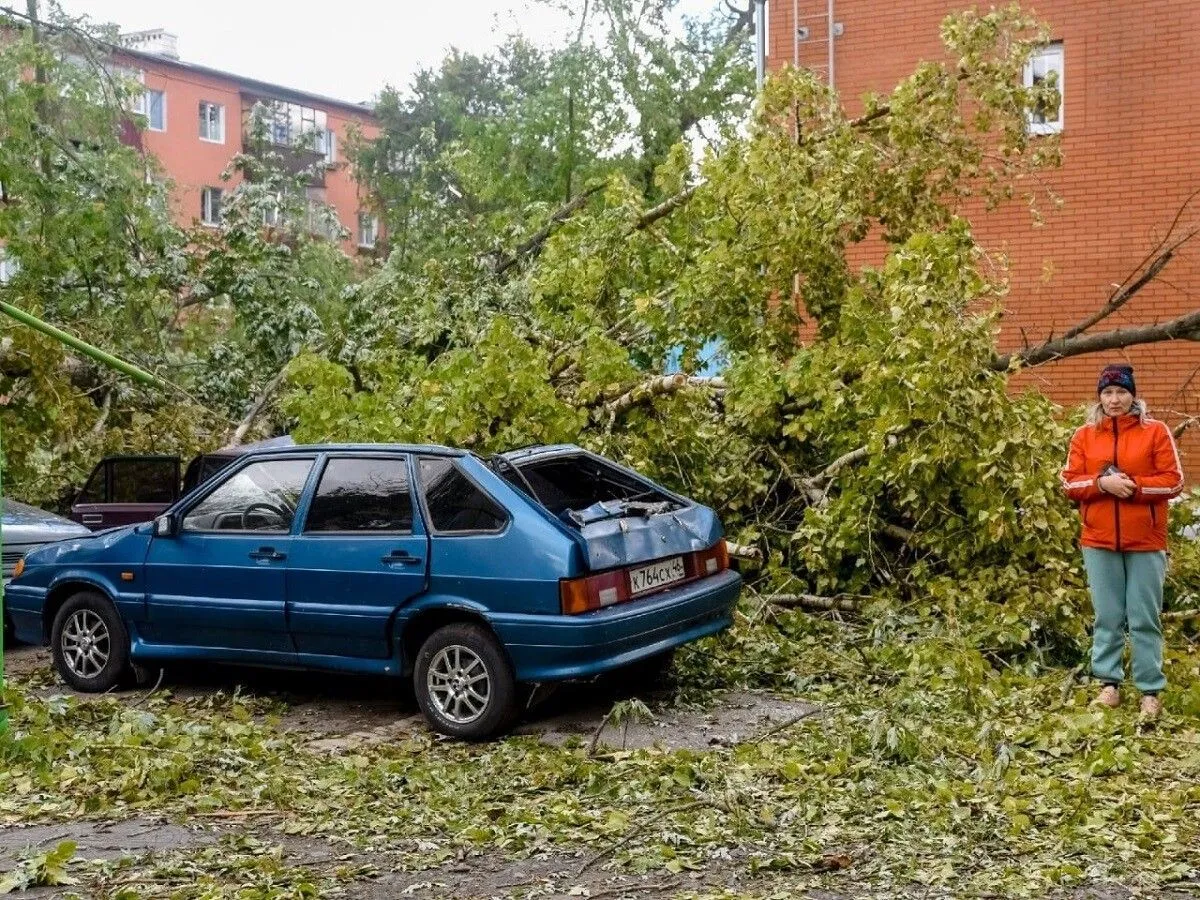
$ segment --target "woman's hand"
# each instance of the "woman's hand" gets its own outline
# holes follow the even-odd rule
[[[1124,473],[1115,473],[1098,479],[1097,486],[1103,491],[1122,499],[1127,499],[1133,495],[1137,488],[1136,483]]]

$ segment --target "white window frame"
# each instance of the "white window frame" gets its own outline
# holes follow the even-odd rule
[[[1035,122],[1033,112],[1028,113],[1028,125],[1029,133],[1037,135],[1059,134],[1064,130],[1065,114],[1065,55],[1063,41],[1052,41],[1034,52],[1024,67],[1024,86],[1031,89],[1035,83],[1035,72],[1041,67],[1043,79],[1048,72],[1055,72],[1057,76],[1057,88],[1060,100],[1057,118],[1053,121]]]
[[[142,108],[135,111],[145,116],[147,123],[147,130],[161,133],[167,131],[168,117],[168,101],[166,91],[147,87],[142,96]],[[159,93],[162,98],[162,127],[155,127],[150,114],[151,107],[150,95],[154,93]]]
[[[221,226],[221,205],[223,198],[223,189],[204,185],[201,190],[201,213],[200,220],[202,224],[213,228]],[[215,217],[213,213],[213,196],[215,191],[216,197],[216,204]]]
[[[357,247],[364,249],[375,249],[378,239],[378,217],[374,215],[364,212],[358,212],[358,228]],[[369,230],[364,228],[364,222],[369,223]],[[369,241],[366,239],[369,235]]]
[[[217,111],[217,126],[218,133],[217,137],[206,136],[202,130],[199,135],[200,141],[217,144],[225,144],[225,127],[226,121],[224,104],[202,100],[198,102],[199,121],[202,127],[210,123],[206,110],[214,107]]]
[[[332,166],[336,164],[337,158],[337,134],[331,127],[325,127],[318,135],[318,145],[316,149],[324,154],[325,166]]]

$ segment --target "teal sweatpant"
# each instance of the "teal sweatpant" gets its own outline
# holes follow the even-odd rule
[[[1123,661],[1126,626],[1131,639],[1134,685],[1143,693],[1157,693],[1166,686],[1163,670],[1163,640],[1161,622],[1163,587],[1166,565],[1166,553],[1161,551],[1118,552],[1085,547],[1083,554],[1095,615],[1092,655],[1092,673],[1098,680],[1119,685],[1125,677]]]

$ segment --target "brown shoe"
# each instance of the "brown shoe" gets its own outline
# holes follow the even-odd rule
[[[1100,705],[1110,708],[1115,708],[1119,707],[1121,702],[1119,690],[1115,685],[1105,685],[1096,697],[1094,702]]]
[[[1161,700],[1156,696],[1146,695],[1141,698],[1140,709],[1141,717],[1152,720],[1158,718],[1162,711],[1162,705]]]

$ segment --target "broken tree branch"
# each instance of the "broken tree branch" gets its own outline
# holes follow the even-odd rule
[[[1007,371],[1014,362],[1023,367],[1032,367],[1048,362],[1083,354],[1144,344],[1183,339],[1200,341],[1200,311],[1195,311],[1163,323],[1119,329],[1092,335],[1083,335],[1068,339],[1058,339],[1046,342],[1038,346],[994,357],[990,365],[993,371]]]
[[[498,260],[493,267],[494,274],[499,275],[516,265],[525,256],[538,252],[553,233],[555,228],[584,206],[589,199],[606,187],[606,182],[602,182],[586,189],[555,212],[543,227],[519,246],[509,255]]]
[[[804,593],[768,595],[765,599],[768,604],[779,607],[788,608],[800,608],[825,611],[861,612],[861,602],[842,596],[828,597]]]
[[[725,383],[723,379],[715,377],[711,378],[691,376],[681,373],[670,375],[655,376],[637,384],[614,397],[612,394],[602,395],[593,403],[593,419],[598,420],[605,420],[611,424],[620,416],[636,406],[648,404],[658,397],[676,393],[686,388],[696,388],[720,391],[725,390]]]
[[[761,562],[763,558],[763,554],[761,548],[739,544],[726,539],[726,545],[729,556],[750,561]]]
[[[265,387],[234,431],[232,436],[226,445],[226,449],[240,446],[255,421],[262,412],[271,397],[284,379],[288,367],[286,363]]]
[[[883,523],[880,530],[885,534],[898,540],[905,544],[912,545],[917,537],[913,531],[891,523]]]
[[[1101,309],[1076,325],[1063,334],[1061,340],[1069,340],[1078,336],[1122,307],[1143,288],[1157,277],[1173,259],[1177,250],[1200,233],[1200,228],[1193,228],[1182,237],[1168,246],[1148,261],[1144,260],[1135,271],[1142,271],[1131,283],[1127,278],[1109,298]]]
[[[1172,433],[1175,440],[1178,441],[1188,429],[1200,421],[1197,417],[1190,417],[1180,422],[1173,430]]]
[[[632,230],[643,230],[676,210],[690,201],[700,185],[698,184],[687,188],[648,210],[639,217]]]

